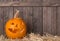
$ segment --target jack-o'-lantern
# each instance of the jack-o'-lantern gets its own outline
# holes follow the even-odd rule
[[[6,22],[5,29],[6,34],[8,38],[21,38],[25,36],[26,34],[26,25],[24,21],[25,20],[21,20],[23,19],[17,17],[17,16],[19,12],[18,9],[14,17],[14,18],[11,19]]]

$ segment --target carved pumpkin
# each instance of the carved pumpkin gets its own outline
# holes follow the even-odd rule
[[[5,28],[6,34],[8,38],[21,38],[25,36],[26,34],[26,25],[24,21],[20,18],[17,17],[17,13],[18,15],[19,11],[17,11],[14,17],[14,18],[11,19],[6,22]]]

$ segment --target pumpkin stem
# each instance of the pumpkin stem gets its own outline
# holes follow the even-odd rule
[[[19,10],[16,10],[16,12],[14,16],[14,18],[17,18],[19,13]]]

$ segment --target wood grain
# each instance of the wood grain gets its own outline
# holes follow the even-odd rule
[[[9,19],[13,18],[13,8],[11,7],[3,7],[3,21],[4,21],[3,25],[4,29],[3,27],[4,30],[3,31],[5,35],[5,31],[4,27],[5,29],[5,24]]]
[[[43,6],[60,6],[60,0],[43,0]]]
[[[43,7],[33,7],[33,21],[32,19],[33,23],[33,31],[34,33],[38,33],[42,34],[43,32],[43,22],[42,18],[43,20],[42,8]]]
[[[32,12],[32,7],[24,7],[23,10],[24,15],[23,15],[25,22],[26,20],[27,26],[27,30],[30,34],[31,33],[33,28],[32,19],[32,15],[33,17]]]
[[[43,7],[43,33],[47,33],[54,34],[55,36],[56,32],[56,7]]]
[[[60,0],[0,0],[0,6],[60,6]]]
[[[4,34],[3,23],[4,23],[3,18],[4,18],[3,15],[3,9],[4,8],[0,7],[0,35],[3,34]]]
[[[1,0],[0,2],[0,6],[41,6],[42,4],[42,0]]]
[[[57,7],[57,29],[56,27],[57,31],[57,35],[60,35],[60,7]]]
[[[0,0],[0,6],[60,6],[60,0]]]

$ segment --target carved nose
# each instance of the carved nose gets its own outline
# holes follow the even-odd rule
[[[13,28],[12,30],[14,31],[16,29]]]
[[[18,27],[17,23],[15,27]]]

